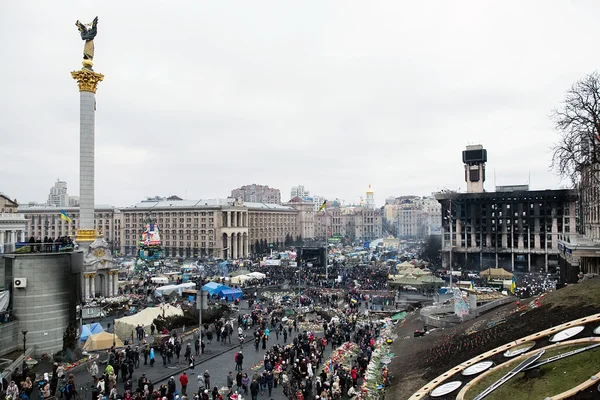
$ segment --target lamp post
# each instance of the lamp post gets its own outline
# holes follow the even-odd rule
[[[26,365],[26,336],[28,332],[27,330],[22,330],[23,338],[23,362],[22,369],[24,372]]]

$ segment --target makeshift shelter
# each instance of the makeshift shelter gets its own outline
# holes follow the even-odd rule
[[[237,275],[239,276],[232,277],[230,280],[231,284],[235,284],[239,285],[246,281],[254,279],[254,278],[248,275]]]
[[[181,296],[184,291],[196,287],[196,284],[192,282],[187,282],[189,283],[184,283],[176,285],[167,285],[159,287],[155,289],[155,296],[159,297],[163,296],[167,296],[173,293],[176,293]]]
[[[80,338],[81,341],[84,342],[88,339],[89,336],[93,334],[97,334],[103,332],[104,330],[100,323],[90,323],[92,324],[87,324],[82,326],[82,328]]]
[[[243,294],[242,290],[238,289],[229,289],[227,290],[222,290],[220,296],[224,296],[225,297],[227,301],[233,301],[237,299],[241,299],[243,295]]]
[[[202,289],[203,290],[207,292],[212,296],[213,294],[217,294],[217,292],[225,286],[217,283],[215,282],[209,282],[203,286]]]
[[[90,335],[83,346],[83,351],[91,351],[108,349],[115,343],[115,348],[124,347],[123,342],[115,335],[104,331],[102,332]]]
[[[480,278],[497,279],[511,279],[514,275],[510,272],[509,272],[502,268],[490,268],[481,272],[480,273]]]
[[[162,316],[166,317],[179,315],[183,315],[183,311],[179,308],[166,304],[156,307],[149,307],[134,315],[115,320],[115,331],[117,335],[122,338],[130,338],[133,334],[135,337],[135,328],[139,325],[147,329],[158,316]]]
[[[266,278],[266,274],[258,272],[252,272],[246,275],[250,277],[252,278],[259,279],[264,279]]]

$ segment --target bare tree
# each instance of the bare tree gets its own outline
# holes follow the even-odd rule
[[[552,146],[553,153],[551,167],[556,170],[561,177],[570,179],[575,185],[582,180],[582,175],[595,176],[600,164],[600,76],[598,72],[594,72],[574,84],[567,92],[566,97],[561,106],[553,111],[551,117],[560,135],[560,140]]]

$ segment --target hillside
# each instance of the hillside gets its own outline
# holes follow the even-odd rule
[[[427,382],[454,366],[479,354],[514,340],[571,320],[600,312],[600,278],[596,278],[549,293],[538,299],[523,301],[521,305],[515,304],[506,305],[476,319],[452,329],[436,330],[422,338],[413,338],[413,332],[417,329],[422,329],[423,325],[418,319],[418,312],[410,314],[403,325],[398,328],[398,338],[393,345],[397,357],[393,361],[390,368],[394,377],[390,391],[392,398],[406,399]],[[490,322],[495,325],[489,329]]]

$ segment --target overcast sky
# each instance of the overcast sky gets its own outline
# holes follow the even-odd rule
[[[571,84],[600,66],[597,23],[600,7],[599,1],[390,1],[368,2],[311,0],[300,1],[75,1],[19,0],[0,3],[0,40],[2,55],[0,66],[0,158],[2,165],[0,190],[20,201],[45,201],[55,179],[67,180],[70,195],[79,195],[79,92],[69,72],[81,67],[83,43],[74,24],[77,19],[87,23],[99,15],[98,34],[95,41],[94,70],[106,75],[97,92],[96,135],[96,203],[127,206],[147,196],[176,194],[188,198],[228,197],[232,188],[254,183],[280,188],[285,201],[292,185],[303,184],[312,193],[356,203],[371,183],[379,206],[387,197],[410,194],[425,195],[444,188],[465,190],[461,152],[467,144],[483,144],[489,153],[487,190],[493,190],[495,173],[497,185],[528,183],[530,172],[532,189],[557,188],[564,184],[549,169],[551,145],[558,137],[547,115],[560,103]]]

